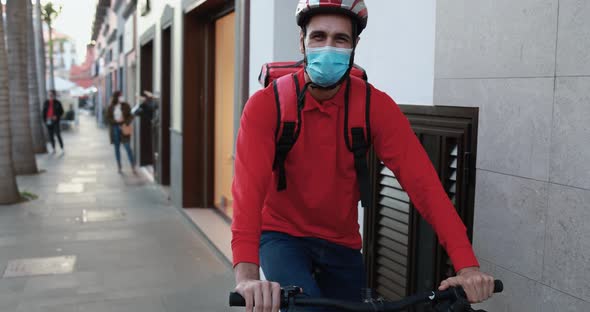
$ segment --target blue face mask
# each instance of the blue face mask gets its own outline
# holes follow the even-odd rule
[[[350,59],[353,49],[337,48],[329,46],[317,48],[306,48],[306,54],[307,58],[306,71],[313,83],[323,87],[328,87],[338,82],[344,75],[348,69],[350,64]]]

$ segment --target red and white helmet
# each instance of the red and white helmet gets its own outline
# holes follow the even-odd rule
[[[368,11],[366,6],[364,0],[299,0],[299,1],[296,11],[296,19],[297,23],[300,27],[304,27],[311,15],[322,13],[338,13],[348,15],[357,21],[358,27],[358,33],[360,34],[367,24],[368,18]]]

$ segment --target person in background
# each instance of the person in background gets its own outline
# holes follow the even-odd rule
[[[147,90],[145,90],[138,96],[139,100],[139,104],[137,108],[138,109],[134,111],[134,115],[138,116],[144,120],[148,121],[153,119],[154,111],[156,109],[154,101],[156,98],[153,93]]]
[[[136,173],[134,157],[130,145],[130,141],[131,133],[123,133],[125,132],[123,128],[131,125],[133,118],[130,105],[122,100],[121,91],[115,91],[112,96],[110,104],[107,110],[107,121],[109,125],[109,129],[111,144],[113,144],[115,149],[115,155],[119,173],[122,173],[122,168],[120,156],[120,145],[123,144],[127,154],[133,173]]]
[[[63,141],[61,136],[60,127],[60,120],[64,112],[62,104],[59,100],[56,99],[56,90],[49,90],[49,99],[44,102],[43,109],[43,120],[48,130],[49,137],[52,148],[52,153],[56,152],[54,136],[57,136],[60,146],[62,153],[64,153],[64,148]]]
[[[74,121],[75,119],[75,112],[72,104],[70,104],[69,107],[68,111],[66,111],[64,118],[65,120]]]

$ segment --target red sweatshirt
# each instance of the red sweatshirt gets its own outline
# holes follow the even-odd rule
[[[285,162],[287,189],[278,193],[277,188],[278,175],[272,170],[275,150],[275,131],[277,124],[277,112],[272,85],[253,94],[245,106],[237,139],[234,180],[232,187],[233,198],[232,246],[234,266],[241,262],[259,264],[259,242],[261,231],[269,230],[283,232],[297,237],[310,236],[323,239],[352,248],[361,249],[362,242],[359,230],[357,205],[360,197],[353,155],[347,148],[343,132],[344,122],[344,87],[331,99],[319,103],[307,92],[302,117],[302,128],[299,138],[289,153]],[[370,117],[372,141],[379,159],[393,172],[419,212],[434,228],[442,245],[450,256],[456,270],[471,266],[479,266],[467,237],[466,229],[445,192],[429,159],[415,135],[407,119],[390,96],[372,87]],[[304,73],[302,69],[298,74],[300,85],[304,85]]]

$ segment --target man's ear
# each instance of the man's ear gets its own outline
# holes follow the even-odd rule
[[[299,45],[301,54],[304,54],[305,52],[304,44],[305,40],[305,35],[303,29],[301,29],[300,32]]]

